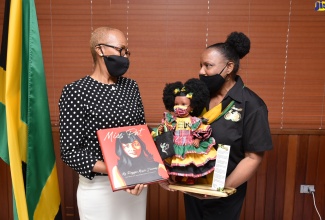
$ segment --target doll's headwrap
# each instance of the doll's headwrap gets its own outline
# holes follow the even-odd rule
[[[185,96],[190,99],[192,99],[193,93],[191,92],[187,93],[186,90],[185,86],[184,88],[183,86],[180,90],[179,88],[174,89],[174,95],[177,96]]]

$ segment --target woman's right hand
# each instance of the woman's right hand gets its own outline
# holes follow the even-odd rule
[[[137,184],[134,188],[130,189],[128,189],[124,190],[132,195],[136,195],[136,196],[140,195],[141,191],[142,193],[143,188],[145,188],[148,186],[145,184]]]

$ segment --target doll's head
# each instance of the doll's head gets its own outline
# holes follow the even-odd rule
[[[179,81],[172,83],[167,83],[163,91],[163,100],[166,110],[173,112],[174,111],[174,107],[176,104],[178,108],[177,112],[183,114],[181,105],[189,107],[186,110],[192,116],[199,116],[208,102],[209,100],[209,92],[206,86],[203,82],[198,79],[193,78],[188,80],[183,84]]]

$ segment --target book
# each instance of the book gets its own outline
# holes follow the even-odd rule
[[[148,184],[168,179],[168,174],[166,169],[157,149],[148,127],[147,125],[137,125],[131,126],[102,129],[97,131],[97,135],[100,146],[107,169],[109,179],[110,179],[112,190],[115,191],[129,188],[133,188],[137,184]]]

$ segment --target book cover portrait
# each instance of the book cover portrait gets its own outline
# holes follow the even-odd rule
[[[131,188],[137,184],[147,184],[163,180],[168,178],[168,174],[156,147],[147,125],[138,125],[134,126],[131,126],[115,128],[102,129],[97,131],[97,135],[107,169],[113,192],[115,191],[127,188]]]

